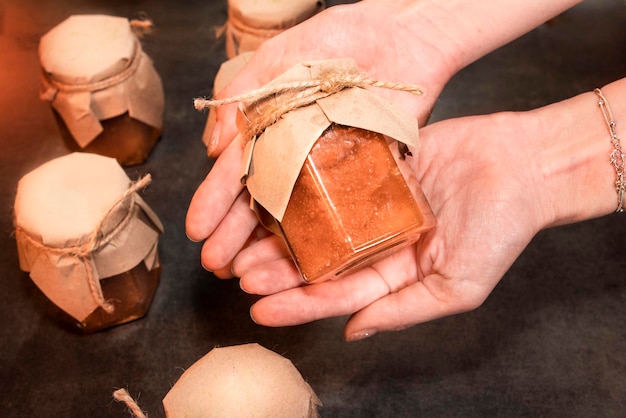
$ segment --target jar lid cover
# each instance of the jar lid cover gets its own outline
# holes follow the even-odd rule
[[[73,153],[47,162],[24,176],[19,182],[14,207],[16,224],[34,236],[40,236],[44,245],[59,247],[65,246],[69,240],[80,238],[90,234],[102,219],[107,211],[129,187],[130,180],[115,159],[95,154],[85,153]]]
[[[91,83],[103,80],[117,74],[125,69],[134,56],[137,43],[128,19],[124,18],[104,15],[72,15],[53,28],[41,38],[39,49],[40,62],[45,72],[55,80],[68,84],[82,84]]]

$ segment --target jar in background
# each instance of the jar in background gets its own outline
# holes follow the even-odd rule
[[[260,44],[289,28],[313,16],[325,8],[325,2],[321,0],[228,0],[228,19],[226,25],[226,52],[228,58],[233,58],[241,53],[256,50]]]
[[[144,162],[160,137],[163,123],[164,95],[161,80],[150,58],[145,54],[129,20],[125,18],[102,15],[73,15],[53,28],[42,37],[39,46],[39,57],[42,70],[42,81],[41,98],[50,103],[64,141],[70,150],[94,153],[114,158],[123,166],[139,164]]]
[[[65,313],[68,320],[86,332],[93,332],[140,318],[146,314],[159,283],[161,267],[158,252],[158,238],[163,230],[162,223],[137,192],[149,182],[149,176],[133,184],[115,159],[88,153],[73,153],[45,163],[21,178],[18,185],[14,208],[15,233],[21,269],[30,273],[30,277],[47,298]]]

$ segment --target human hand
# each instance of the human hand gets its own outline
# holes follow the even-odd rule
[[[541,159],[538,154],[542,148],[536,145],[517,114],[505,113],[488,116],[464,118],[436,123],[423,129],[416,176],[426,195],[437,218],[436,228],[424,234],[416,244],[356,273],[337,280],[304,285],[281,240],[276,237],[263,238],[241,251],[233,261],[234,274],[241,278],[241,286],[246,292],[266,296],[252,306],[251,315],[257,323],[270,326],[294,325],[334,316],[351,315],[344,330],[348,340],[358,339],[380,331],[401,329],[414,324],[473,309],[481,304],[536,233],[552,221],[540,171],[533,169]]]
[[[444,42],[436,43],[441,37],[432,22],[420,26],[416,4],[421,2],[394,2],[366,1],[355,4],[329,8],[325,11],[263,44],[246,66],[217,97],[226,98],[259,87],[299,62],[309,60],[351,57],[356,61],[361,71],[371,77],[379,80],[427,86],[424,96],[415,96],[405,92],[396,92],[379,89],[375,91],[401,108],[417,116],[421,124],[425,123],[440,91],[457,69]],[[216,123],[209,145],[209,155],[218,157],[210,173],[198,189],[189,207],[186,224],[187,233],[190,238],[197,241],[205,240],[201,257],[203,265],[219,277],[231,277],[231,263],[237,251],[265,234],[259,227],[255,216],[249,209],[249,196],[240,183],[240,168],[243,144],[236,137],[235,115],[236,104],[217,108]],[[384,14],[387,18],[379,19]]]

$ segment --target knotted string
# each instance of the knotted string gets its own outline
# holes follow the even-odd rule
[[[154,23],[148,15],[144,12],[140,12],[138,17],[129,21],[130,26],[133,32],[138,38],[142,38],[147,35],[151,34],[155,26]]]
[[[228,98],[222,99],[211,99],[195,98],[194,103],[195,109],[200,110],[235,103],[244,103],[244,113],[249,122],[245,132],[241,132],[245,138],[252,138],[262,133],[264,129],[276,122],[284,114],[295,109],[309,105],[320,99],[327,97],[344,89],[356,87],[360,88],[375,87],[408,92],[413,94],[420,95],[424,93],[421,87],[409,84],[380,81],[358,72],[341,72],[333,70],[322,73],[316,79],[267,85],[255,90]]]
[[[136,192],[140,189],[148,185],[151,181],[151,176],[148,174],[131,185],[110,207],[104,214],[84,244],[73,246],[60,248],[48,246],[37,240],[15,222],[15,228],[16,238],[20,241],[26,241],[32,246],[46,253],[61,257],[66,256],[76,257],[81,263],[85,269],[91,294],[94,299],[100,307],[108,313],[112,313],[115,310],[113,304],[104,298],[98,277],[94,272],[93,254],[101,248],[108,244],[122,230],[126,227],[134,215],[134,197]],[[102,229],[105,224],[113,213],[115,209],[129,197],[131,198],[131,202],[128,212],[119,224],[111,231],[107,234],[102,234]]]

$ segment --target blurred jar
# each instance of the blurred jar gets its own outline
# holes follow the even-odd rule
[[[162,133],[164,102],[164,95],[161,80],[150,59],[145,53],[130,21],[124,18],[102,15],[73,15],[52,29],[40,39],[39,56],[42,72],[41,98],[50,103],[62,136],[70,150],[95,153],[115,158],[123,166],[144,163]]]
[[[140,318],[146,314],[158,286],[161,268],[158,253],[158,238],[164,229],[158,218],[138,194],[138,190],[149,182],[149,176],[133,184],[118,163],[112,158],[86,153],[73,153],[44,164],[22,177],[18,184],[14,208],[15,233],[21,270],[30,272],[30,277],[47,298],[67,314],[67,319],[86,332],[93,332]]]
[[[226,25],[226,52],[228,58],[233,58],[241,53],[255,50],[265,41],[313,16],[325,8],[325,2],[321,0],[228,0],[228,19]]]

